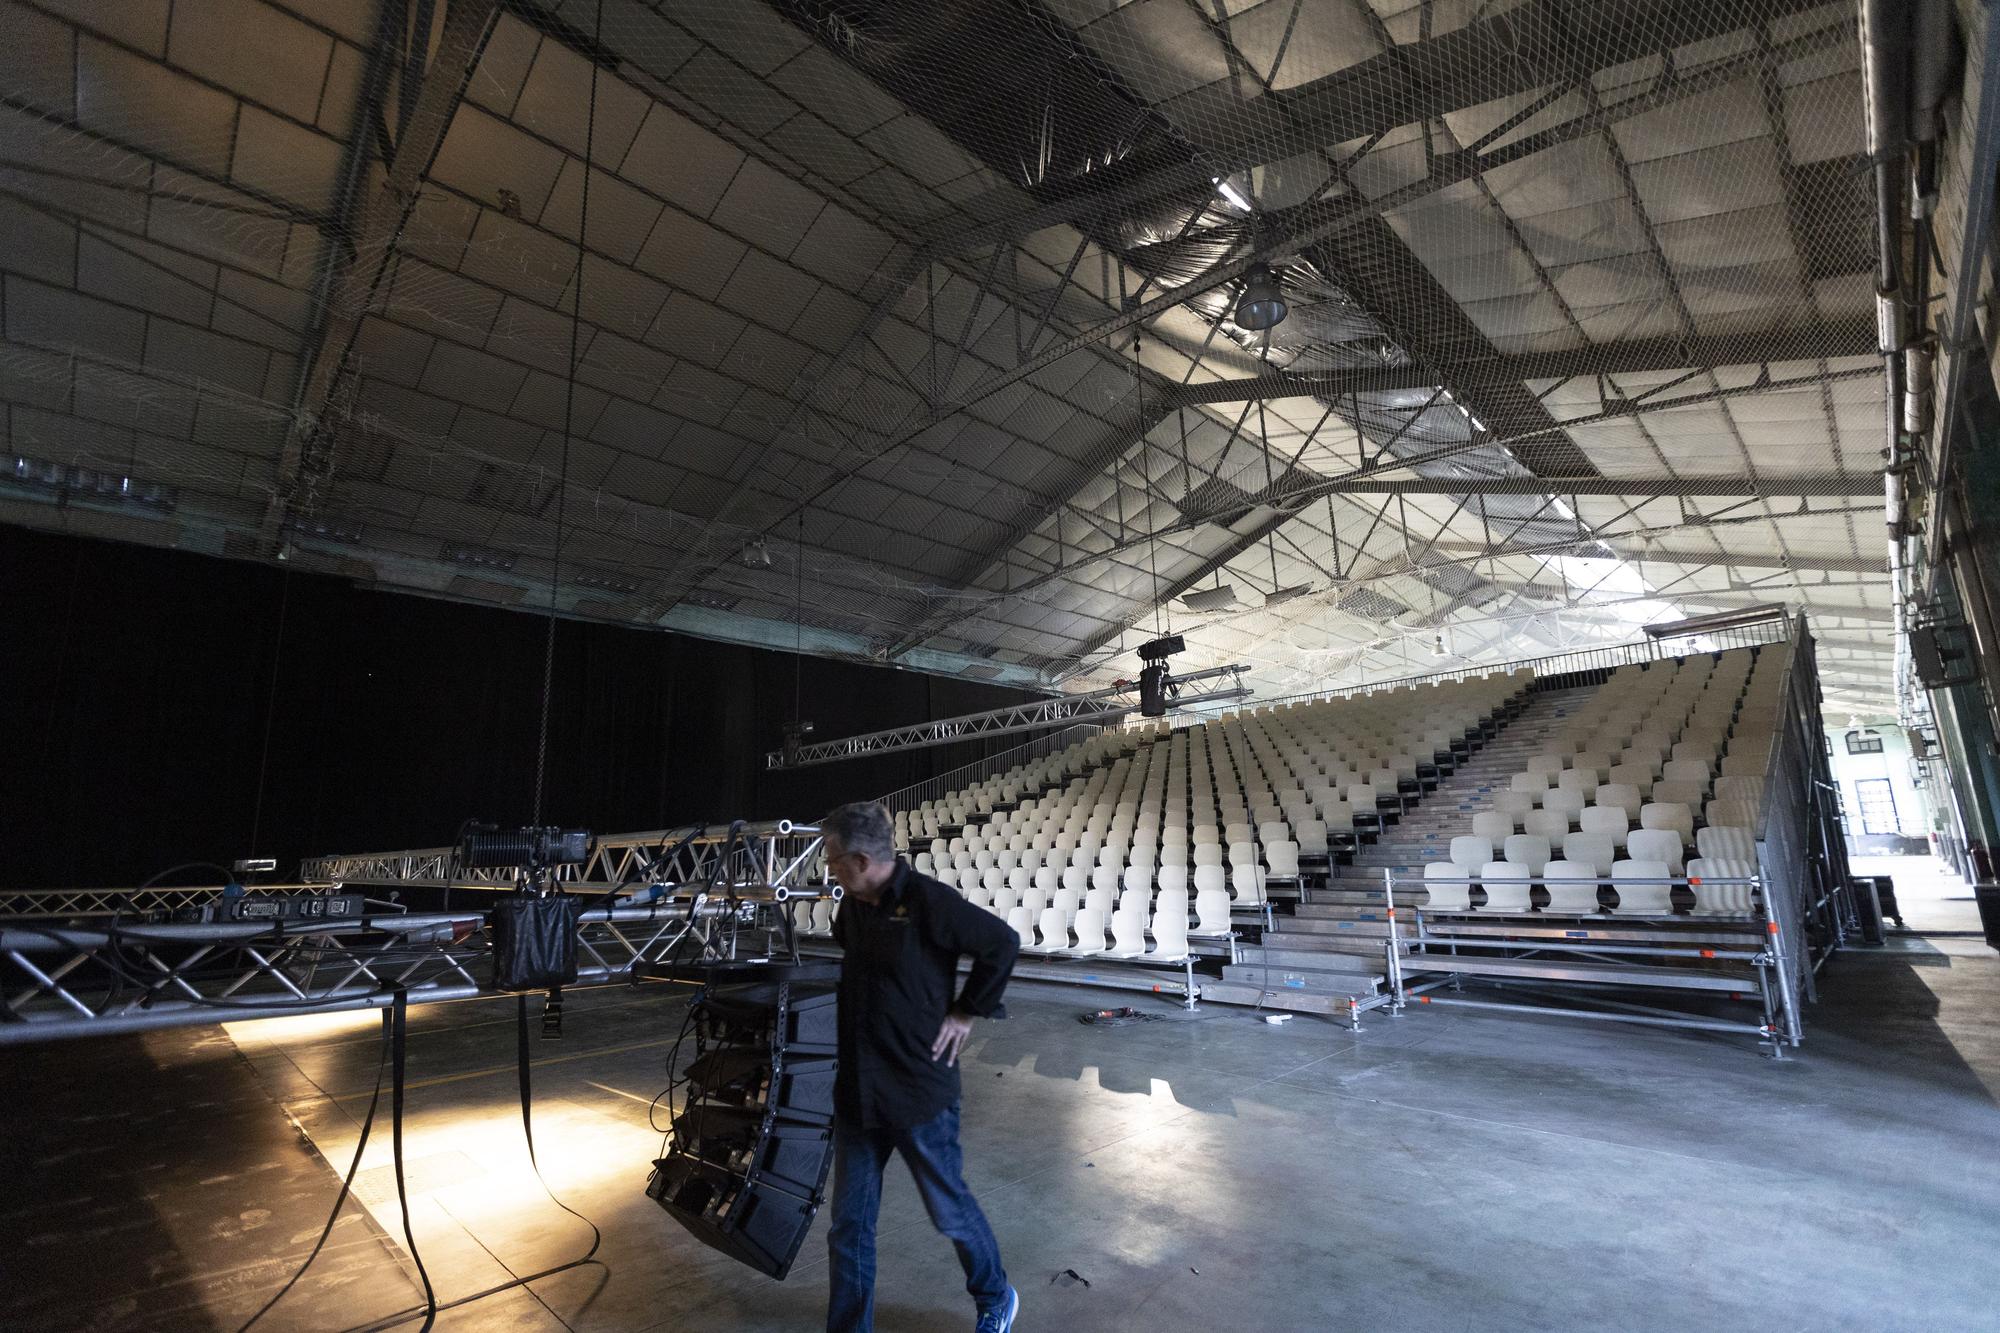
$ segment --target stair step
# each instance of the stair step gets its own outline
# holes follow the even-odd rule
[[[1247,946],[1240,950],[1242,966],[1262,968],[1268,964],[1273,971],[1326,971],[1346,974],[1379,975],[1381,959],[1333,950]],[[1304,943],[1310,938],[1302,936],[1286,943]]]
[[[1268,992],[1256,985],[1206,979],[1201,986],[1200,1000],[1235,1005],[1254,1006],[1281,1011],[1330,1015],[1345,1017],[1349,1012],[1349,996],[1323,992],[1290,989]]]
[[[1266,969],[1257,965],[1235,964],[1224,969],[1223,980],[1258,988],[1271,993],[1311,993],[1368,998],[1378,993],[1378,976],[1320,970],[1281,969],[1276,967]]]
[[[1346,920],[1294,915],[1284,921],[1282,930],[1272,933],[1289,935],[1293,932],[1343,936],[1380,941],[1388,936],[1388,921]]]

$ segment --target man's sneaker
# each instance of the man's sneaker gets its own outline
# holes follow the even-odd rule
[[[1010,1285],[1002,1302],[991,1309],[981,1314],[976,1325],[975,1333],[1011,1333],[1019,1307],[1019,1293]]]

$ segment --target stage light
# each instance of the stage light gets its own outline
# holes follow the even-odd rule
[[[1240,327],[1252,331],[1265,331],[1284,321],[1290,310],[1276,277],[1266,265],[1259,264],[1249,269],[1236,310],[1236,321]]]
[[[1253,211],[1251,203],[1233,184],[1223,178],[1212,178],[1218,193],[1231,206],[1242,212],[1248,213]]]

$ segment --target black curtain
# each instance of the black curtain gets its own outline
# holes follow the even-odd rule
[[[445,844],[467,815],[520,824],[531,818],[545,623],[535,614],[373,591],[333,578],[196,555],[0,528],[0,876],[0,887],[132,885],[175,862],[272,855],[289,874],[303,855]],[[763,769],[793,711],[795,659],[787,654],[609,625],[559,623],[543,822],[627,832],[733,818],[812,818],[840,800],[877,796],[1027,739],[1020,735],[784,772]],[[804,713],[823,739],[1001,706],[1034,697],[1025,691],[863,665],[807,659],[798,680]]]

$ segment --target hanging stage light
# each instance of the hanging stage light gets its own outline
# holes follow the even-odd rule
[[[1240,327],[1252,331],[1265,331],[1284,321],[1290,311],[1278,280],[1267,265],[1259,264],[1249,269],[1236,310],[1236,321]]]

